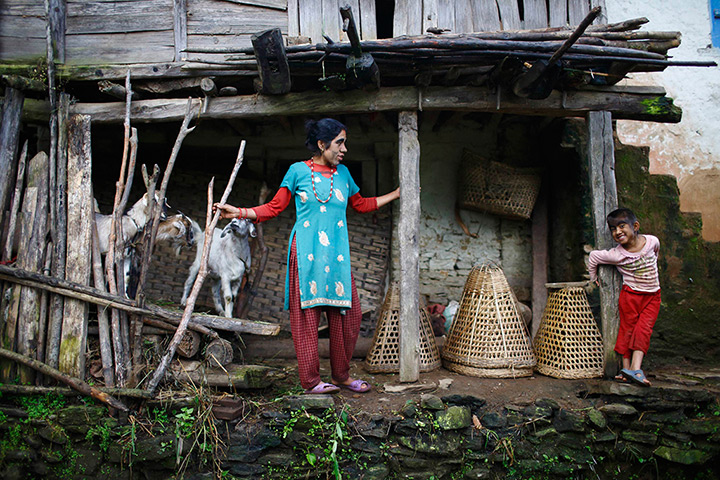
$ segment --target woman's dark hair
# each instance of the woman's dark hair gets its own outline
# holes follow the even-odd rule
[[[308,120],[305,124],[307,135],[305,143],[306,147],[314,154],[319,153],[320,151],[317,145],[318,140],[328,143],[338,136],[340,132],[344,130],[347,132],[347,127],[337,120],[330,118],[324,118],[318,121]]]

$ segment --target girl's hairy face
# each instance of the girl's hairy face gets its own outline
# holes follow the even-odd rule
[[[619,244],[624,246],[633,241],[637,237],[639,230],[639,224],[637,221],[632,224],[626,219],[619,219],[615,222],[611,222],[615,225],[609,223],[609,228],[613,238]]]

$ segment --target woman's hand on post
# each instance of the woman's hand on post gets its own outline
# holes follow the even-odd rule
[[[228,219],[239,218],[241,213],[241,209],[228,204],[215,203],[213,206],[213,213],[220,210],[220,218],[224,219]]]

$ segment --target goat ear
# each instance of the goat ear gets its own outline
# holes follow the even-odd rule
[[[256,227],[254,224],[250,223],[249,226],[249,231],[250,237],[254,238],[257,237],[257,232]]]
[[[229,233],[232,228],[232,221],[226,225],[223,229],[221,233],[220,238],[221,238],[225,237],[227,233]]]

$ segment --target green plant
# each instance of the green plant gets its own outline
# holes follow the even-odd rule
[[[97,436],[99,439],[98,445],[102,452],[108,453],[107,452],[110,445],[110,438],[112,431],[111,425],[105,424],[99,423],[99,424],[92,426],[88,431],[86,435],[86,440],[92,441]]]
[[[40,396],[39,395],[19,397],[18,402],[28,415],[28,420],[42,419],[47,420],[59,410],[65,406],[66,402],[65,397],[52,393],[48,393],[48,394]]]

